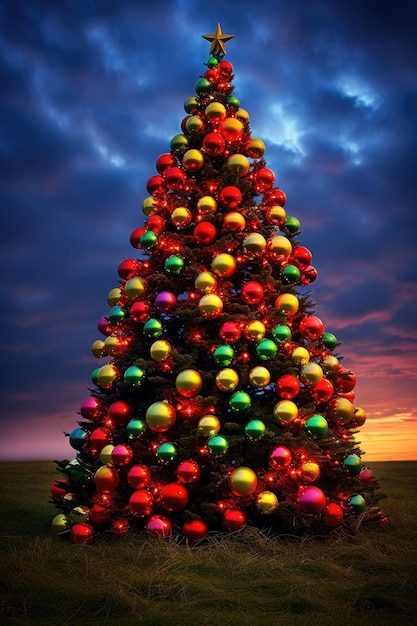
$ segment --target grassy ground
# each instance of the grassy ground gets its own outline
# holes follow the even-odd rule
[[[98,541],[87,546],[73,545],[62,537],[50,535],[50,522],[57,511],[48,501],[50,484],[58,477],[53,463],[0,463],[1,516],[0,521],[0,615],[1,623],[50,626],[90,625],[199,626],[328,626],[365,626],[417,624],[416,576],[417,536],[417,462],[372,463],[372,468],[389,497],[380,504],[391,520],[385,527],[360,532],[354,537],[322,541],[284,537],[274,539],[263,537],[253,528],[226,538],[209,540],[195,547],[166,540],[150,540],[140,537]]]

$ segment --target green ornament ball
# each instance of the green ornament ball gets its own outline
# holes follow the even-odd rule
[[[227,451],[228,447],[228,442],[226,438],[220,435],[216,435],[209,438],[207,442],[207,446],[214,454],[219,455],[223,454]]]
[[[124,375],[124,382],[128,385],[134,387],[138,387],[142,384],[145,374],[143,369],[137,366],[133,365],[125,370]]]
[[[245,427],[245,432],[246,436],[250,439],[258,439],[264,436],[266,431],[266,427],[263,421],[257,419],[253,419],[248,422]]]
[[[258,356],[261,360],[267,360],[276,355],[277,349],[275,342],[270,339],[263,339],[256,347],[256,352]]]
[[[300,222],[296,217],[292,216],[287,216],[285,223],[285,227],[290,233],[294,234],[300,231]]]
[[[110,323],[114,325],[121,321],[125,318],[125,312],[122,307],[121,307],[117,305],[113,307],[112,307],[110,311],[108,316]]]
[[[365,511],[367,505],[365,500],[363,496],[359,495],[355,495],[350,498],[349,503],[355,514],[359,514]]]
[[[232,106],[238,108],[240,107],[240,100],[235,96],[229,96],[226,101],[226,104],[230,106]]]
[[[338,341],[335,335],[331,333],[326,332],[322,334],[322,339],[321,337],[323,343],[328,349],[333,350],[336,348]]]
[[[314,437],[319,439],[325,437],[328,431],[328,422],[323,416],[319,415],[314,415],[307,419],[304,427],[308,434]]]
[[[279,325],[272,329],[272,334],[275,342],[280,343],[281,343],[290,339],[292,335],[291,330],[287,325]]]
[[[232,394],[229,401],[229,405],[232,411],[237,413],[242,412],[248,410],[251,406],[251,399],[248,393],[241,391],[237,391]]]
[[[158,238],[155,232],[150,230],[142,234],[140,238],[140,245],[141,245],[143,249],[148,250],[155,248],[158,242]]]
[[[166,259],[164,265],[165,272],[170,275],[179,275],[184,267],[184,260],[180,257],[176,255],[172,255]]]
[[[171,150],[172,150],[176,152],[184,152],[188,150],[189,142],[187,137],[183,134],[177,134],[171,139],[170,146]]]
[[[219,64],[219,60],[215,57],[211,57],[208,59],[207,66],[210,68],[217,67]]]
[[[143,329],[143,333],[149,338],[156,338],[162,335],[163,328],[162,324],[158,319],[152,318],[145,322]]]
[[[225,367],[229,366],[232,362],[235,356],[234,350],[231,346],[227,345],[219,345],[213,353],[213,358],[216,364]]]
[[[160,445],[157,449],[156,454],[157,458],[162,461],[167,462],[173,461],[177,455],[177,450],[173,443],[165,442]]]
[[[102,368],[98,367],[94,369],[91,374],[91,377],[93,384],[98,386],[98,376],[99,370]]]
[[[344,467],[351,476],[357,476],[360,472],[362,468],[362,462],[359,456],[355,454],[351,454],[346,457],[343,462]]]
[[[289,264],[282,269],[281,276],[283,284],[289,285],[290,284],[294,284],[298,282],[300,278],[300,270],[294,265]]]
[[[140,436],[145,430],[146,428],[146,424],[143,420],[137,419],[131,419],[126,426],[126,431],[128,435],[132,438]]]
[[[201,95],[206,94],[210,92],[212,88],[212,83],[208,80],[204,78],[200,78],[195,85],[195,90],[198,95]]]

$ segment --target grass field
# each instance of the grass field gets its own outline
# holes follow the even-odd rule
[[[331,538],[324,540],[264,537],[252,528],[235,535],[210,539],[194,547],[168,540],[151,540],[140,537],[99,540],[89,545],[73,545],[65,538],[50,535],[50,522],[58,511],[48,502],[50,485],[58,476],[53,463],[0,463],[1,623],[50,626],[90,625],[199,626],[319,626],[365,626],[417,624],[417,494],[417,462],[397,462],[373,463],[371,467],[389,498],[380,503],[390,521],[386,526],[359,531],[355,537]]]

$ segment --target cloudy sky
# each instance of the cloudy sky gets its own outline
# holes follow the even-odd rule
[[[81,402],[88,397],[92,370],[99,364],[89,351],[94,340],[101,338],[96,321],[108,312],[107,293],[118,284],[117,265],[135,254],[129,243],[130,232],[144,222],[141,205],[158,156],[167,150],[185,115],[183,104],[206,67],[209,45],[200,35],[213,32],[220,21],[223,32],[236,35],[227,45],[227,59],[233,64],[235,93],[250,116],[252,135],[263,139],[267,147],[265,158],[287,196],[287,212],[301,219],[302,243],[311,250],[318,277],[312,288],[317,314],[340,341],[345,365],[357,373],[356,401],[369,415],[360,437],[366,461],[417,459],[417,309],[416,305],[417,75],[416,1],[300,0],[205,2],[194,0],[60,0],[3,0],[1,7],[1,113],[0,124],[2,336],[1,416],[0,459],[56,459],[75,456],[62,432],[75,428]]]

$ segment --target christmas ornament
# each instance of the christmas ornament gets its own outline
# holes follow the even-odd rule
[[[361,495],[354,495],[350,498],[349,503],[349,505],[352,509],[355,514],[359,514],[365,511],[367,505],[365,500],[363,496]]]
[[[280,343],[287,341],[292,338],[291,337],[291,330],[288,326],[284,325],[278,325],[272,329],[272,334],[275,342]]]
[[[144,489],[149,486],[151,479],[151,473],[149,469],[146,465],[140,464],[136,464],[131,467],[127,475],[127,480],[130,486],[134,489]]]
[[[219,420],[216,416],[212,415],[206,415],[201,418],[198,423],[198,430],[203,436],[210,437],[215,435],[219,432],[221,425]]]
[[[246,253],[259,253],[265,250],[267,244],[265,238],[261,234],[257,233],[252,233],[246,237],[243,242],[243,247]]]
[[[177,449],[174,444],[169,442],[165,442],[158,446],[156,453],[156,455],[159,460],[167,463],[173,461],[177,456]]]
[[[155,302],[155,306],[158,311],[165,313],[172,311],[176,306],[177,301],[176,300],[176,296],[171,292],[167,291],[163,291],[156,295]]]
[[[116,467],[123,467],[128,465],[131,463],[133,456],[133,450],[130,446],[123,444],[117,444],[113,449],[111,455],[112,461]]]
[[[257,388],[262,388],[268,385],[270,381],[271,376],[269,370],[262,366],[258,366],[254,368],[249,372],[249,380],[252,385]]]
[[[229,478],[230,488],[233,494],[239,496],[247,496],[252,494],[256,489],[258,481],[256,474],[251,468],[245,467],[239,467],[232,472]]]
[[[281,424],[287,424],[291,422],[297,418],[298,414],[298,408],[296,404],[290,400],[283,400],[274,405],[273,411],[273,415],[276,420]]]
[[[259,283],[255,281],[248,281],[242,286],[241,295],[242,300],[247,304],[251,305],[255,305],[260,303],[264,296],[264,291],[263,286]]]
[[[235,271],[236,267],[236,263],[234,257],[227,253],[221,253],[216,255],[211,263],[211,267],[214,273],[221,277],[228,277],[232,276]]]
[[[204,538],[208,533],[208,526],[203,520],[195,519],[187,521],[183,525],[181,531],[184,537],[185,537],[191,541],[197,541]]]
[[[195,288],[199,291],[204,293],[208,293],[214,291],[216,287],[217,283],[216,277],[210,272],[206,271],[200,273],[196,278],[194,284]]]
[[[178,479],[180,483],[188,484],[196,482],[200,476],[200,468],[197,462],[190,460],[186,460],[181,462],[178,466],[176,471]]]
[[[215,241],[217,234],[215,226],[212,223],[204,221],[196,225],[193,232],[194,237],[198,243],[205,245],[210,245]]]
[[[300,383],[299,379],[295,375],[287,374],[282,376],[276,381],[275,388],[278,395],[286,400],[291,400],[297,396],[300,390]]]
[[[221,455],[226,453],[228,449],[229,445],[227,439],[220,435],[214,435],[209,438],[207,442],[207,447],[213,454],[217,455]]]
[[[132,493],[129,499],[128,506],[130,513],[137,517],[142,518],[150,516],[152,514],[154,507],[154,500],[151,493],[145,489],[138,489]]]
[[[85,522],[80,522],[82,523],[77,523],[73,525],[70,532],[70,536],[72,543],[79,544],[85,544],[89,542],[93,538],[94,534],[94,529],[92,525]]]
[[[183,228],[189,225],[192,219],[192,214],[187,207],[177,207],[171,214],[171,220],[174,225],[178,228]]]
[[[291,463],[292,457],[290,450],[284,446],[277,446],[269,452],[268,462],[271,467],[276,470],[282,471],[287,469]]]
[[[298,310],[299,306],[299,302],[296,296],[289,293],[285,293],[280,295],[276,298],[275,305],[275,309],[279,312],[284,315],[294,315]]]
[[[247,522],[247,518],[245,514],[242,510],[235,508],[231,508],[224,511],[222,515],[221,523],[223,530],[226,530],[230,532],[236,532],[244,528]]]
[[[218,373],[215,380],[217,388],[221,391],[232,391],[236,388],[239,383],[239,377],[237,372],[233,369],[229,368],[225,368]]]
[[[223,221],[223,226],[225,230],[235,232],[240,232],[244,230],[246,225],[246,221],[244,217],[241,213],[235,211],[231,211],[224,216]]]
[[[217,207],[217,203],[215,199],[211,196],[202,196],[197,202],[197,211],[200,215],[205,216],[212,215],[216,213]]]
[[[346,457],[343,462],[344,467],[351,476],[357,476],[361,472],[362,468],[362,463],[361,459],[358,455],[352,454]]]
[[[244,334],[246,338],[250,341],[260,341],[263,339],[266,332],[266,328],[264,324],[258,320],[254,320],[248,324],[244,329]]]
[[[143,328],[143,332],[147,337],[151,338],[155,338],[159,337],[162,333],[162,324],[158,319],[152,318],[145,323]]]
[[[248,422],[245,427],[245,433],[248,438],[255,440],[263,437],[266,431],[266,427],[263,421],[257,419],[253,419]]]
[[[319,515],[326,508],[326,497],[322,490],[314,486],[308,486],[306,487],[302,487],[297,502],[299,510],[303,513],[311,515]]]
[[[120,481],[119,473],[115,468],[104,465],[97,469],[94,476],[94,480],[96,488],[99,493],[109,493],[117,489]]]
[[[258,343],[256,347],[256,353],[261,360],[266,360],[270,359],[276,355],[277,349],[275,342],[270,339],[264,339]]]
[[[302,464],[299,474],[302,481],[310,483],[315,481],[320,475],[320,468],[319,464],[313,461],[309,461]]]
[[[170,429],[175,422],[176,414],[174,407],[168,403],[163,401],[158,401],[149,406],[146,412],[146,423],[150,429],[156,432],[164,432]]]
[[[216,364],[225,367],[229,366],[232,362],[235,356],[234,350],[230,345],[225,344],[219,346],[214,350],[213,354],[213,358]]]
[[[65,514],[61,513],[55,516],[52,521],[51,526],[52,533],[56,535],[70,531],[70,523],[68,519]]]
[[[256,505],[259,512],[265,515],[269,515],[277,509],[278,505],[278,498],[273,492],[269,491],[263,491],[258,494],[256,501]]]
[[[323,416],[319,415],[314,415],[309,418],[305,421],[304,427],[307,432],[314,437],[318,439],[325,437],[328,431],[328,422]]]
[[[234,392],[230,398],[229,403],[231,410],[236,413],[247,411],[251,406],[251,399],[248,393],[242,391]]]
[[[127,434],[131,437],[137,437],[141,435],[144,431],[146,428],[146,424],[143,420],[139,419],[131,419],[126,426],[126,430]]]
[[[220,339],[228,343],[234,344],[238,342],[241,337],[242,331],[241,327],[237,323],[233,322],[225,322],[221,327],[219,333]]]
[[[340,525],[343,521],[344,515],[342,508],[337,503],[331,502],[326,505],[326,506],[322,512],[321,516],[324,524],[329,527],[334,528]]]
[[[239,206],[242,200],[242,195],[240,189],[234,186],[225,186],[220,192],[219,197],[219,201],[221,205],[228,209],[233,209]]]
[[[126,369],[123,376],[124,382],[128,385],[132,387],[139,387],[142,383],[144,379],[145,373],[144,375],[144,370],[134,365],[132,365]]]
[[[197,370],[191,369],[186,369],[178,374],[175,381],[175,385],[179,393],[183,396],[189,398],[194,396],[198,394],[201,389],[203,384],[202,379],[200,374]]]
[[[168,341],[164,340],[157,340],[151,345],[150,350],[150,355],[153,360],[159,363],[168,357],[172,350],[172,346]]]
[[[223,308],[223,302],[220,297],[214,294],[207,294],[200,299],[198,307],[200,312],[203,317],[208,318],[213,318],[217,317],[222,314]]]
[[[240,176],[245,176],[248,172],[250,168],[250,164],[248,160],[244,155],[240,154],[232,154],[228,159],[226,164],[228,168],[235,173]]]
[[[107,414],[113,425],[120,426],[125,426],[132,417],[132,410],[131,406],[127,403],[123,401],[116,401],[109,406]]]
[[[176,512],[185,508],[189,499],[189,495],[186,487],[181,483],[174,482],[164,485],[161,491],[160,502],[164,509],[169,512]]]

